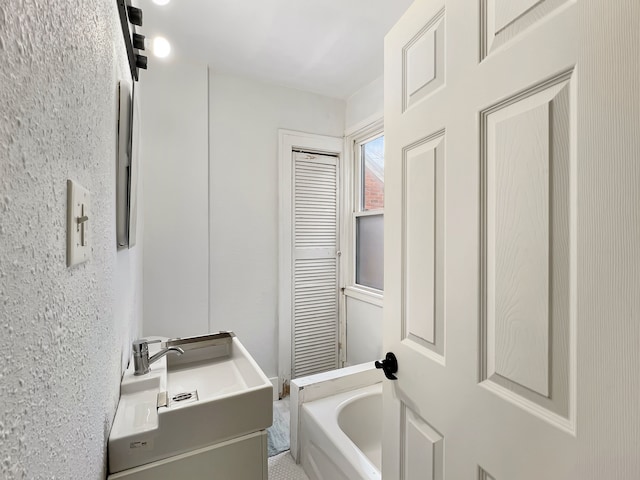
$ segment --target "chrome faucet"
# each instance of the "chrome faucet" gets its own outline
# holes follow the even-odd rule
[[[151,343],[159,343],[160,340],[149,341],[145,339],[141,339],[134,341],[132,345],[135,371],[133,375],[143,375],[149,373],[150,369],[150,365],[172,351],[181,355],[185,351],[179,347],[171,346],[161,350],[153,356],[149,357],[148,346]]]

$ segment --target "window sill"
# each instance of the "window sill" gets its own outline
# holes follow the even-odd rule
[[[383,292],[372,290],[357,286],[348,286],[344,288],[344,294],[349,297],[371,304],[381,307],[383,307]]]

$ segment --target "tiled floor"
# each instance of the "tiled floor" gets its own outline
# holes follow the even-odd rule
[[[290,454],[289,450],[268,458],[268,464],[269,480],[309,480],[305,474],[301,466],[297,465]],[[274,412],[274,418],[279,424],[276,430],[286,432],[286,436],[289,437],[290,425],[290,408],[289,397],[277,401],[273,403]],[[271,441],[277,445],[279,443],[277,435]]]
[[[268,463],[269,480],[309,480],[305,473],[300,465],[296,465],[288,450],[287,451],[273,457],[269,458]]]

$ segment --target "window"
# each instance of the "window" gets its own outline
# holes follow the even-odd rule
[[[364,141],[355,143],[356,175],[357,183],[355,187],[356,197],[354,217],[355,247],[355,283],[360,286],[371,288],[377,290],[383,290],[383,238],[384,176],[384,137],[381,133]]]
[[[361,211],[378,210],[383,209],[384,203],[384,135],[374,139],[360,145],[361,179],[360,183],[361,197]]]

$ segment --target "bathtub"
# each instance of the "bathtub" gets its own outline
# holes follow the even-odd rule
[[[368,480],[381,478],[382,396],[382,383],[337,394],[303,404],[301,414],[300,445],[301,443],[300,458],[303,468],[311,480]]]

